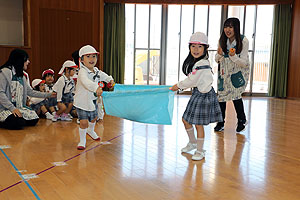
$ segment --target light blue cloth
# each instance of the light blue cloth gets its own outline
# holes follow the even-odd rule
[[[174,102],[174,94],[176,93],[168,89],[171,86],[133,85],[128,85],[116,84],[113,92],[103,92],[102,96],[105,110],[106,114],[134,121],[145,123],[154,124],[158,124],[171,125],[172,123],[173,112]]]

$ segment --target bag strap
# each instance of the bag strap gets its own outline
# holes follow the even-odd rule
[[[201,65],[203,66],[199,66],[195,68],[197,70],[206,69],[210,69],[212,68],[208,65]]]
[[[195,71],[203,69],[211,69],[212,75],[213,73],[212,68],[208,65],[204,65],[196,67],[193,71]],[[192,73],[193,73],[193,72],[192,71]]]

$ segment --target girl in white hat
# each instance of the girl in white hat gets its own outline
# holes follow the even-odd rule
[[[30,100],[30,106],[39,116],[42,112],[46,117],[47,119],[52,120],[53,116],[48,110],[46,106],[48,99],[46,98],[31,97]],[[32,86],[33,90],[39,91],[41,92],[45,92],[45,81],[40,79],[34,79],[32,82]]]
[[[61,76],[54,85],[53,89],[57,94],[57,103],[58,109],[55,114],[52,121],[58,121],[56,120],[60,119],[63,121],[72,121],[69,114],[72,109],[74,100],[73,97],[73,92],[75,89],[75,85],[74,81],[72,77],[73,77],[76,71],[77,65],[72,61],[68,60],[64,62],[64,63],[58,74],[61,75]]]
[[[102,92],[102,88],[97,84],[102,80],[106,82],[110,82],[114,86],[114,81],[112,77],[101,71],[95,66],[97,62],[97,55],[99,54],[95,49],[95,48],[89,45],[85,45],[79,51],[80,69],[78,75],[74,100],[74,105],[76,108],[77,114],[80,121],[80,125],[79,130],[80,141],[77,147],[78,150],[83,150],[86,146],[86,134],[92,138],[93,140],[100,141],[100,138],[95,131],[95,126],[97,118],[97,98],[101,96]]]
[[[208,125],[209,123],[220,122],[223,120],[216,94],[212,86],[213,80],[213,76],[209,61],[208,60],[208,52],[207,50],[209,46],[207,37],[204,33],[196,32],[190,37],[189,46],[190,51],[182,66],[182,71],[188,77],[169,88],[174,91],[181,89],[193,88],[192,94],[182,118],[189,140],[187,146],[181,149],[182,153],[186,153],[195,149],[197,149],[192,157],[192,160],[202,160],[205,156],[205,150],[203,149],[204,141],[204,125]],[[195,125],[197,132],[197,139],[195,138],[193,125]]]

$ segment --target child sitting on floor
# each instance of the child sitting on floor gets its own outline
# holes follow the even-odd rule
[[[30,100],[30,106],[37,114],[38,115],[44,114],[48,120],[49,119],[52,120],[53,116],[53,115],[49,113],[48,108],[47,110],[46,106],[48,99],[46,98],[31,97]],[[44,92],[45,92],[45,81],[40,79],[34,79],[32,82],[32,88],[37,91]],[[51,108],[54,109],[54,107]]]
[[[53,88],[54,91],[57,92],[57,100],[58,110],[54,116],[52,121],[58,121],[56,120],[60,119],[63,121],[72,121],[72,120],[69,115],[70,111],[72,110],[73,104],[73,94],[72,94],[75,88],[75,84],[73,78],[71,77],[75,74],[77,66],[73,61],[69,60],[65,61],[59,73],[61,76],[54,85]]]

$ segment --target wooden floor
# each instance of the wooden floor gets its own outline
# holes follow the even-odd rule
[[[245,131],[240,134],[235,133],[236,121],[232,103],[228,105],[226,124],[224,133],[217,133],[213,131],[214,124],[205,127],[206,137],[204,146],[207,151],[205,160],[199,161],[191,161],[191,154],[181,154],[180,149],[187,143],[188,138],[180,118],[190,97],[185,95],[175,96],[173,124],[168,126],[138,123],[109,116],[105,116],[104,121],[96,124],[96,130],[103,138],[102,142],[95,142],[88,138],[86,151],[79,151],[75,148],[79,140],[78,131],[78,126],[75,121],[71,122],[52,122],[44,119],[40,120],[37,126],[18,131],[0,129],[0,200],[32,199],[67,200],[105,199],[110,200],[136,200],[181,199],[188,200],[192,199],[237,200],[241,199],[254,200],[300,200],[300,101],[269,98],[249,97],[244,98],[245,109],[249,123]]]

